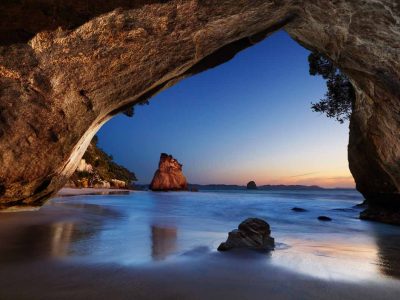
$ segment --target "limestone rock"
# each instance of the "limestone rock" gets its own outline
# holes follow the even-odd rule
[[[110,183],[113,188],[127,188],[126,182],[121,180],[115,179],[111,179],[111,183]]]
[[[376,221],[390,224],[395,225],[400,225],[400,209],[396,207],[394,208],[381,207],[371,206],[360,213],[360,219],[365,220]]]
[[[159,164],[157,171],[155,173],[152,181],[149,188],[154,191],[177,191],[188,190],[188,185],[185,177],[182,171],[182,165],[171,155],[165,153],[161,153]]]
[[[225,251],[236,248],[247,248],[257,250],[269,251],[274,249],[274,239],[270,235],[270,227],[268,223],[261,219],[255,218],[249,218],[239,224],[238,228],[230,232],[229,233],[227,241],[223,243],[222,242],[218,248],[218,251]]]
[[[93,166],[90,164],[86,163],[85,159],[81,159],[77,168],[76,171],[80,172],[84,172],[93,173]]]
[[[33,1],[0,1],[0,76],[0,208],[19,206],[40,206],[63,186],[75,170],[91,139],[98,129],[113,116],[167,88],[187,77],[226,62],[238,52],[259,42],[277,30],[284,29],[297,41],[308,49],[320,52],[332,60],[350,78],[356,89],[356,99],[350,124],[349,165],[358,189],[371,204],[378,204],[382,207],[400,207],[400,32],[400,7],[395,0],[354,0],[342,1],[320,0],[244,0],[204,1],[182,0],[159,1],[147,0],[86,0],[64,1],[41,0],[40,5]]]
[[[105,180],[101,180],[95,183],[94,182],[92,186],[93,188],[106,189],[110,189],[111,187],[111,186],[110,182],[109,182]]]
[[[64,186],[64,188],[76,188],[78,187],[76,183],[74,181],[70,180],[68,180],[68,181]]]
[[[256,185],[255,181],[251,181],[247,183],[247,189],[251,190],[255,190],[257,189],[257,185]]]

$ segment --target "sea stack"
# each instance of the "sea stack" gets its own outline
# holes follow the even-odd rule
[[[165,153],[161,153],[160,158],[158,169],[155,173],[152,181],[149,188],[153,191],[183,191],[188,190],[188,187],[186,179],[182,171],[182,165],[171,155]]]
[[[257,189],[257,185],[256,185],[255,181],[251,181],[247,183],[247,189],[251,190],[255,190]]]

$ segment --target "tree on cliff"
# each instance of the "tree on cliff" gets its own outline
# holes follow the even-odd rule
[[[343,123],[351,117],[352,109],[355,99],[355,91],[348,77],[344,74],[328,59],[321,54],[315,52],[310,54],[308,58],[309,64],[309,72],[311,76],[320,75],[326,80],[327,90],[325,97],[316,103],[311,103],[311,109],[316,112],[324,113],[328,118],[335,118],[338,122]]]
[[[92,140],[88,148],[83,156],[83,158],[87,164],[90,164],[94,169],[94,173],[98,175],[102,180],[110,181],[113,179],[117,179],[125,182],[127,186],[131,186],[137,179],[134,172],[132,172],[123,166],[116,163],[113,159],[112,155],[108,154],[101,149],[98,144],[98,137],[99,136],[95,135]],[[71,178],[72,181],[76,181],[85,177],[89,177],[91,175],[89,173],[85,172],[76,171]]]

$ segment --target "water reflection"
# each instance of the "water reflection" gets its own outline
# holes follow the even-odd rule
[[[67,214],[58,214],[54,211],[50,216],[46,214],[46,210],[36,212],[32,215],[22,213],[19,215],[12,215],[15,224],[12,226],[1,226],[3,223],[0,224],[0,262],[10,262],[54,258],[61,258],[74,255],[91,255],[91,247],[80,246],[80,242],[91,239],[100,234],[103,229],[105,222],[114,220],[120,216],[117,212],[111,210],[103,206],[88,204],[69,204],[67,208],[74,208],[70,212],[74,214],[76,218],[72,218]],[[83,218],[79,216],[81,211],[87,215]],[[2,220],[7,225],[7,217]],[[36,221],[41,217],[40,223]],[[56,206],[63,206],[59,204]]]
[[[161,227],[156,225],[152,225],[151,228],[152,252],[152,258],[157,261],[166,259],[169,255],[176,251],[177,247],[177,228],[173,227]]]
[[[17,230],[7,237],[1,239],[2,242],[0,246],[0,259],[2,262],[13,261],[20,261],[53,257],[65,257],[69,252],[71,244],[76,237],[75,233],[77,228],[76,224],[72,222],[58,222],[56,223],[42,224],[26,226]]]
[[[73,234],[75,225],[74,223],[57,223],[51,225],[52,236],[50,250],[51,248],[51,257],[65,257],[68,253],[72,239]]]
[[[400,278],[400,235],[376,235],[376,241],[378,248],[378,262],[379,270],[385,275],[396,278]]]

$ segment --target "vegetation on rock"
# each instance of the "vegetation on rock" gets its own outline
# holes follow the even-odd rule
[[[330,118],[336,118],[337,122],[344,123],[345,120],[349,120],[352,112],[352,108],[355,101],[355,91],[348,77],[344,74],[327,58],[320,53],[315,52],[310,54],[308,58],[309,64],[309,71],[311,76],[320,75],[326,80],[327,90],[325,97],[316,103],[312,103],[311,107],[313,111],[323,113]]]
[[[124,109],[123,114],[127,116],[128,117],[133,117],[135,113],[135,108],[134,110],[135,105],[148,105],[149,103],[149,101],[147,100],[140,102],[131,106],[125,110]]]
[[[95,135],[83,157],[86,164],[91,166],[92,171],[84,170],[76,170],[70,179],[76,186],[118,187],[124,187],[128,188],[133,186],[133,184],[137,179],[134,173],[113,161],[113,157],[104,152],[98,145],[98,137]],[[126,184],[122,184],[123,181]]]

